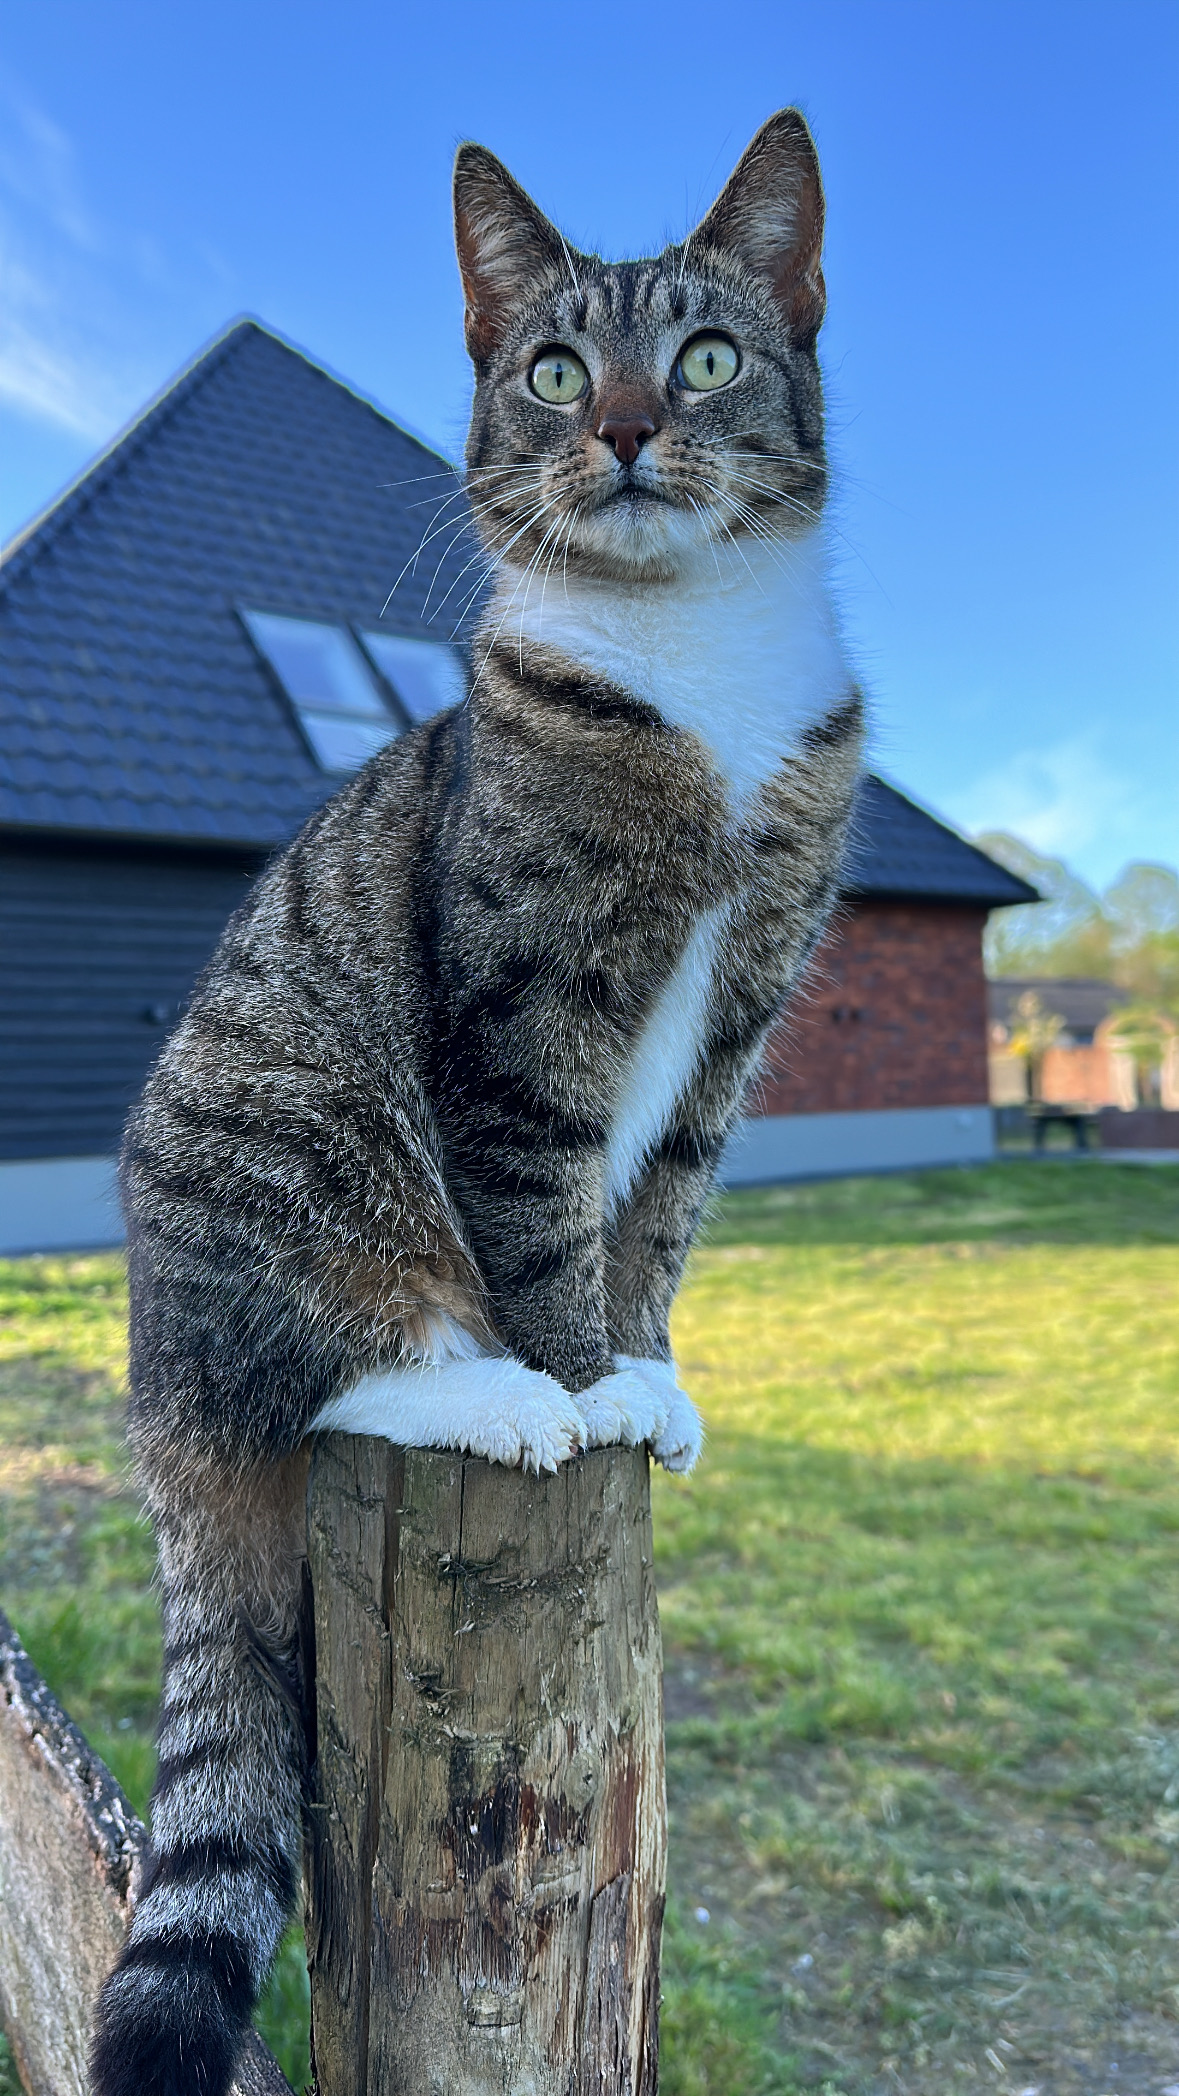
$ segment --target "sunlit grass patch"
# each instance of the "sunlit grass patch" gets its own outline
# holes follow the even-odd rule
[[[1179,1174],[1034,1167],[767,1191],[723,1203],[677,1308],[677,1352],[711,1429],[699,1476],[655,1483],[668,1682],[673,1888],[681,1916],[708,1909],[707,1935],[760,1991],[761,2037],[796,2086],[941,2092],[995,2080],[994,2060],[1055,2092],[1095,2088],[1102,2045],[1119,2064],[1117,2089],[1157,2089],[1162,2065],[1179,2059],[1179,1959],[1174,1931],[1179,1761]]]
[[[655,1478],[656,1531],[666,1652],[672,1844],[661,2062],[664,2096],[952,2096],[1037,2087],[1044,2096],[1155,2096],[1179,2067],[1179,1171],[1050,1163],[774,1189],[721,1202],[676,1311],[679,1358],[709,1421],[709,1447],[694,1479]],[[159,1648],[149,1538],[127,1478],[120,1420],[125,1335],[121,1262],[104,1258],[0,1262],[0,1597],[53,1685],[142,1808],[150,1783]],[[294,2082],[306,2075],[306,1984],[297,1936],[290,1937],[259,2022]]]

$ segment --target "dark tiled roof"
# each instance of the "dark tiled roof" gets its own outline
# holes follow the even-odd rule
[[[995,907],[1037,902],[1039,893],[881,779],[869,775],[861,788],[843,887],[846,894],[921,898]]]
[[[0,824],[98,834],[270,846],[283,842],[330,788],[239,622],[236,604],[331,620],[375,622],[397,574],[419,543],[435,505],[458,486],[447,463],[282,339],[248,319],[230,328],[10,551],[0,567]],[[419,620],[436,564],[432,549],[399,587],[384,623],[387,630],[449,638],[450,607],[426,629]],[[454,547],[434,587],[434,604],[472,549]]]
[[[1039,976],[997,978],[988,983],[988,1011],[990,1019],[1010,1027],[1014,1022],[1018,1001],[1023,994],[1031,992],[1037,996],[1044,1011],[1061,1017],[1069,1034],[1090,1036],[1110,1013],[1130,1001],[1127,991],[1106,980],[1089,978],[1053,978]]]
[[[285,842],[332,785],[310,756],[290,710],[245,634],[236,606],[334,621],[374,623],[396,578],[458,485],[447,463],[298,350],[250,319],[232,326],[10,550],[0,565],[0,827],[267,849]],[[1036,893],[887,785],[869,778],[862,793],[846,892],[958,900],[985,906],[1033,901]],[[473,545],[446,527],[401,581],[383,624],[391,631],[445,639],[478,566],[459,579]],[[424,623],[454,582],[444,613]]]

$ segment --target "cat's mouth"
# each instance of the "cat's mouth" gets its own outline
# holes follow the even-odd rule
[[[596,506],[599,512],[622,505],[640,510],[645,504],[668,505],[670,498],[663,488],[645,481],[621,480],[608,490]]]
[[[671,580],[697,556],[708,536],[700,502],[689,498],[675,476],[664,476],[651,462],[602,474],[574,507],[570,541],[576,558],[588,563],[590,572],[631,580],[638,578]]]

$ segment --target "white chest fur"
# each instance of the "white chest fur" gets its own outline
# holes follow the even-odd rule
[[[821,720],[847,695],[851,682],[828,589],[823,543],[817,531],[769,550],[748,540],[740,553],[728,546],[697,557],[690,575],[670,586],[580,582],[554,575],[543,581],[506,567],[498,585],[503,633],[546,644],[657,709],[668,723],[698,735],[726,783],[734,814],[798,746],[802,731]],[[726,911],[714,909],[698,917],[678,962],[652,1007],[619,1082],[606,1157],[606,1205],[609,1212],[625,1201],[646,1157],[658,1142],[702,1055]]]
[[[820,720],[846,695],[851,681],[828,588],[823,544],[818,530],[770,549],[749,541],[739,553],[729,546],[696,558],[690,574],[671,586],[567,581],[557,571],[544,582],[507,568],[499,583],[503,634],[544,642],[656,708],[668,723],[692,731],[706,744],[736,803],[743,801],[796,749],[801,731]]]
[[[727,912],[722,908],[698,916],[680,959],[649,1012],[624,1073],[616,1098],[606,1155],[605,1206],[608,1214],[623,1204],[646,1157],[666,1129],[677,1100],[694,1073],[704,1044],[717,948]]]

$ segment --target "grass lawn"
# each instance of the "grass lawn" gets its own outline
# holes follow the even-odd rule
[[[1060,1162],[835,1183],[728,1197],[719,1207],[677,1310],[676,1350],[711,1431],[697,1477],[656,1481],[656,1517],[666,1651],[672,1880],[666,1947],[662,2096],[949,2096],[985,2090],[1060,2096],[1164,2096],[1179,2073],[1179,1169]],[[142,1806],[150,1780],[158,1650],[149,1541],[124,1486],[119,1424],[124,1299],[120,1262],[94,1257],[0,1262],[0,1598],[64,1702]],[[294,1951],[260,2020],[292,2079],[306,2071],[303,1990]]]

